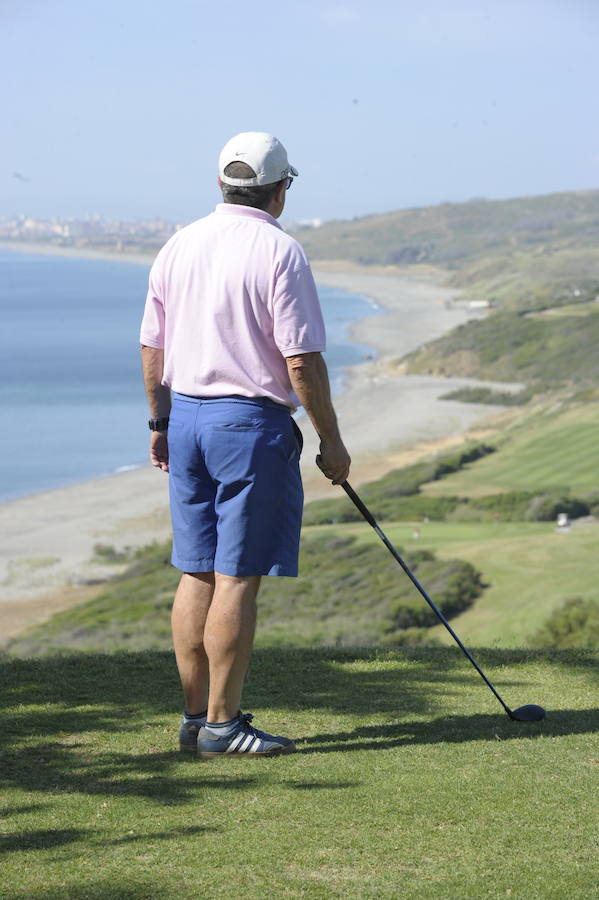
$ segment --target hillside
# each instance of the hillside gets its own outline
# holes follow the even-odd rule
[[[462,302],[483,301],[503,310],[534,311],[593,300],[599,293],[599,191],[583,191],[503,200],[481,200],[404,210],[347,221],[330,222],[315,230],[302,230],[296,233],[312,259],[350,260],[370,265],[413,267],[432,264],[447,272],[446,284],[462,289]]]
[[[265,579],[260,593],[258,646],[295,645],[390,645],[417,641],[437,619],[405,578],[398,580],[396,563],[371,543],[356,541],[356,535],[333,532],[311,536],[305,532],[300,555],[301,579]],[[170,564],[170,545],[148,547],[135,554],[127,570],[104,586],[93,600],[58,615],[9,644],[9,653],[24,656],[61,652],[127,649],[166,648],[171,647],[169,611],[180,575]],[[478,572],[468,563],[448,557],[440,563],[431,551],[412,547],[407,554],[410,566],[434,589],[437,601],[448,619],[469,607],[484,589]]]
[[[597,386],[599,375],[599,303],[581,304],[580,313],[532,317],[510,312],[497,312],[480,321],[468,323],[397,361],[401,371],[410,374],[429,374],[479,378],[487,380],[524,382],[537,391],[553,389],[567,384],[584,388]]]
[[[303,229],[297,233],[310,256],[315,259],[349,259],[368,264],[399,265],[424,263],[463,268],[465,264],[486,257],[500,257],[518,250],[534,250],[549,254],[553,250],[596,246],[599,239],[599,191],[578,191],[503,200],[476,199],[465,203],[445,203],[434,206],[402,210],[345,221],[326,222],[318,229]]]
[[[599,402],[561,402],[554,400],[544,406],[533,406],[505,416],[505,425],[493,439],[496,451],[447,474],[442,480],[430,481],[422,486],[422,492],[429,497],[455,495],[472,498],[517,490],[539,491],[562,490],[589,498],[594,512],[599,512]]]

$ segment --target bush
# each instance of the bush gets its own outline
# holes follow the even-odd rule
[[[441,400],[455,400],[463,402],[493,405],[511,406],[524,405],[530,400],[533,394],[532,390],[527,389],[516,392],[506,391],[496,391],[489,387],[464,387],[450,392],[441,396]]]
[[[459,560],[451,560],[442,565],[432,555],[432,560],[418,561],[417,554],[413,554],[408,565],[446,618],[452,617],[470,607],[476,598],[481,594],[484,587],[480,573],[469,563]],[[389,631],[414,627],[430,627],[439,623],[438,617],[432,609],[414,588],[413,598],[403,598],[391,606],[389,620]]]
[[[541,648],[574,648],[599,649],[599,602],[578,597],[568,599],[553,611],[545,623],[531,639],[531,646]]]
[[[471,509],[476,509],[486,514],[488,518],[497,517],[508,521],[523,520],[528,506],[535,495],[531,492],[521,491],[510,491],[472,499],[469,504]]]
[[[535,496],[531,501],[526,509],[525,518],[528,521],[554,521],[560,513],[566,513],[570,519],[575,519],[589,514],[590,510],[588,505],[584,502],[578,499],[564,496],[556,497],[549,494]]]
[[[586,515],[590,512],[588,504],[577,498],[567,496],[559,489],[541,494],[523,491],[514,491],[477,498],[470,500],[467,506],[468,512],[461,513],[459,509],[451,518],[462,520],[476,518],[471,514],[475,511],[479,511],[489,517],[498,517],[506,521],[555,521],[559,512],[565,512],[572,519]]]
[[[586,492],[582,494],[580,499],[588,505],[589,514],[595,516],[599,516],[599,490],[591,490],[593,491]]]
[[[121,550],[117,550],[113,545],[96,543],[93,548],[94,556],[98,561],[109,564],[116,564],[129,561],[132,557],[132,551],[130,547],[125,547]]]

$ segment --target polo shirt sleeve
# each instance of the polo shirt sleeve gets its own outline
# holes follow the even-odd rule
[[[284,358],[310,352],[323,352],[326,348],[326,338],[325,327],[315,282],[309,264],[306,262],[292,271],[283,271],[277,278],[273,306],[273,334],[276,345]]]
[[[140,339],[141,344],[157,349],[164,349],[165,315],[159,257],[152,266],[149,278],[149,284],[141,326]]]

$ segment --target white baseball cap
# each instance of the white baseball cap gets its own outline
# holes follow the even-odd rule
[[[289,176],[298,177],[298,172],[288,161],[286,149],[278,139],[270,134],[262,132],[243,132],[230,139],[222,149],[219,158],[219,175],[222,182],[229,185],[246,187],[270,184],[280,181]],[[225,175],[224,170],[231,162],[243,162],[252,168],[257,176],[249,178],[233,178]]]

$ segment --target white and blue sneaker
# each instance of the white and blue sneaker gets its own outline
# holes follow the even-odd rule
[[[211,758],[221,756],[234,756],[241,755],[250,757],[261,756],[273,756],[292,753],[296,751],[295,743],[290,739],[283,737],[276,737],[255,728],[250,724],[254,715],[240,713],[238,717],[238,728],[222,737],[205,727],[200,728],[197,739],[197,755],[203,758]]]

